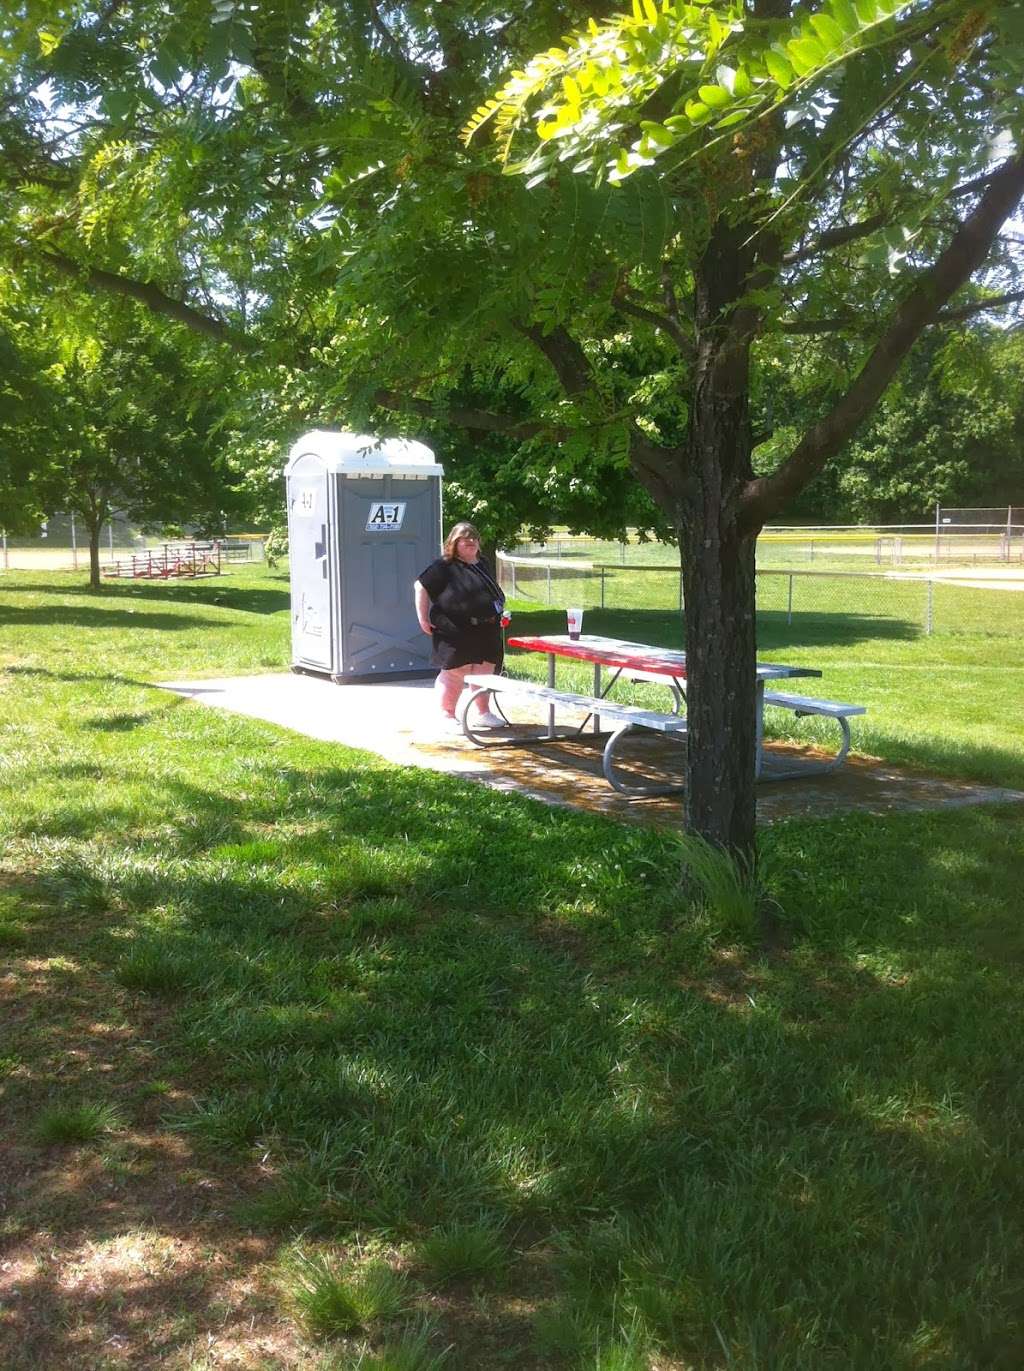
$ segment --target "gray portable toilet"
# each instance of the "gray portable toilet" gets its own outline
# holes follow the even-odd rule
[[[412,586],[420,571],[439,554],[441,539],[441,468],[430,449],[416,441],[375,438],[343,432],[312,431],[292,446],[285,470],[288,510],[293,669],[329,675],[337,682],[435,674],[429,664],[430,640],[418,627]]]

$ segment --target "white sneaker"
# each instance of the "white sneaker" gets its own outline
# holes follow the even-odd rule
[[[490,711],[486,711],[472,715],[469,721],[471,728],[477,728],[496,729],[508,727],[506,720]]]
[[[451,716],[445,716],[442,720],[440,727],[441,734],[445,736],[464,736],[462,724],[459,719]]]

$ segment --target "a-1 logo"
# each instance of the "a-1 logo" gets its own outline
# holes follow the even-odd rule
[[[404,519],[406,507],[406,502],[374,502],[370,506],[366,524],[366,532],[389,532],[401,529]]]

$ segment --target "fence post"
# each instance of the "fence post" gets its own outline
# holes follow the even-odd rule
[[[791,571],[788,577],[788,591],[787,614],[787,625],[792,625],[793,589],[794,577]]]
[[[815,540],[811,539],[809,545],[809,561],[813,563],[814,557],[814,541]]]
[[[516,569],[514,560],[508,563],[511,574],[510,598],[517,598],[516,583]]]
[[[551,568],[549,564],[546,569],[547,593],[547,602],[550,606],[552,602]]]
[[[625,558],[626,546],[625,542],[620,542],[620,564],[625,566],[626,556]]]
[[[934,614],[934,582],[928,578],[927,585],[925,630],[926,636],[930,636],[933,632]]]

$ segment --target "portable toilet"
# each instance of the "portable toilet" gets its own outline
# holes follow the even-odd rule
[[[441,540],[441,467],[425,444],[401,439],[380,439],[344,432],[312,431],[292,446],[285,470],[288,512],[292,626],[292,665],[295,670],[327,674],[336,682],[435,674],[429,663],[431,641],[418,626],[412,586],[420,571],[439,555]]]

